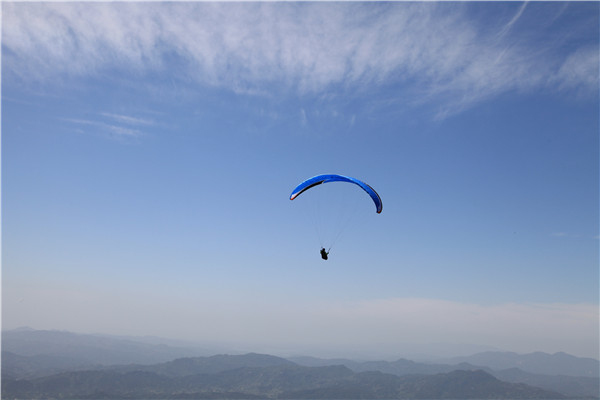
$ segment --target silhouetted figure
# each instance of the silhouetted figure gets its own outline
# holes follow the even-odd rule
[[[326,248],[321,248],[320,253],[323,260],[327,260],[328,258],[328,252],[324,249]]]

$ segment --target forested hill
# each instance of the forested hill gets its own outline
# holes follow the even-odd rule
[[[458,399],[493,399],[500,398],[523,399],[564,399],[563,395],[526,385],[503,382],[484,371],[454,371],[447,374],[399,376],[377,372],[366,372],[356,373],[344,366],[306,367],[293,364],[282,359],[282,364],[258,367],[245,366],[212,373],[203,373],[188,375],[181,369],[176,373],[169,372],[169,366],[162,364],[163,373],[139,370],[124,371],[120,368],[69,372],[28,380],[2,379],[2,399],[26,398],[30,399],[55,398],[59,399],[80,398],[142,399],[161,398],[222,398],[237,399],[258,398],[281,399],[429,399],[433,398]],[[183,361],[193,370],[194,360]]]
[[[206,351],[183,343],[156,338],[123,338],[26,329],[2,332],[2,398],[135,398],[212,397],[244,398],[256,396],[262,398],[302,397],[309,398],[424,398],[541,398],[600,398],[597,360],[579,358],[563,354],[543,354],[517,355],[513,353],[485,353],[440,364],[417,362],[405,359],[393,361],[361,361],[342,359],[321,359],[310,357],[283,358],[264,354],[227,355],[223,354],[199,357],[197,353]],[[554,375],[544,375],[548,370]]]

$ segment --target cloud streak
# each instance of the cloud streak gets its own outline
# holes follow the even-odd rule
[[[151,126],[155,124],[152,120],[135,117],[125,115],[109,113],[101,113],[101,115],[112,119],[118,122],[126,124],[140,126]]]
[[[129,139],[136,139],[144,135],[143,129],[151,127],[155,125],[154,121],[147,119],[126,115],[102,112],[90,118],[61,118],[62,120],[75,126],[77,130],[85,132],[90,132],[89,127],[91,131],[100,135],[120,140]]]
[[[580,47],[573,44],[572,50],[564,54],[547,47],[540,49],[540,43],[515,42],[511,36],[527,13],[536,11],[522,5],[509,20],[495,29],[484,30],[468,17],[465,4],[458,7],[440,3],[385,3],[364,5],[353,3],[163,3],[5,3],[3,7],[5,74],[23,80],[44,81],[58,77],[85,77],[112,72],[147,75],[168,73],[180,79],[223,88],[240,93],[268,93],[264,85],[271,85],[303,95],[362,91],[383,85],[397,85],[397,98],[407,98],[414,102],[438,102],[442,113],[457,112],[480,101],[507,91],[552,86],[565,90],[589,89],[598,85],[597,46]],[[543,56],[531,57],[533,50]]]

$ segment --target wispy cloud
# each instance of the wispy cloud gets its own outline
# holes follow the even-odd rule
[[[560,238],[579,239],[583,239],[587,240],[592,239],[597,239],[599,235],[590,235],[573,233],[558,231],[554,232],[553,231],[550,235],[551,237]]]
[[[497,37],[499,39],[506,35],[515,24],[518,20],[523,14],[528,3],[524,2],[518,11],[508,23],[498,32]]]
[[[144,135],[142,128],[156,125],[152,120],[132,116],[117,114],[103,112],[88,118],[60,118],[64,121],[79,127],[78,129],[85,132],[90,132],[82,127],[87,127],[91,128],[93,133],[112,138],[121,139],[131,139],[138,138]]]
[[[559,87],[566,89],[572,88],[576,88],[586,94],[591,91],[598,91],[599,57],[598,46],[580,47],[570,54],[568,56],[560,66],[556,75],[553,79]]]
[[[306,112],[304,109],[301,109],[300,112],[300,120],[302,125],[305,126],[306,126],[308,122]]]
[[[124,115],[109,113],[101,113],[101,115],[115,120],[119,122],[132,125],[136,125],[149,126],[154,125],[154,121],[146,119]]]
[[[268,93],[264,86],[270,84],[302,94],[325,94],[335,90],[360,91],[383,85],[399,85],[397,97],[413,102],[433,102],[438,104],[441,114],[457,112],[478,102],[507,91],[554,87],[566,90],[598,87],[598,44],[585,46],[570,42],[570,50],[557,50],[534,35],[535,25],[527,33],[530,41],[510,39],[526,14],[537,12],[524,5],[514,8],[512,16],[502,23],[494,20],[496,28],[483,28],[486,21],[475,23],[467,12],[469,3],[457,6],[441,3],[382,3],[366,5],[355,3],[192,3],[4,3],[3,8],[3,45],[7,74],[22,79],[48,80],[57,76],[84,77],[115,70],[140,75],[156,73],[168,73],[180,79],[229,89],[238,93]],[[492,4],[487,7],[507,7],[507,4]]]

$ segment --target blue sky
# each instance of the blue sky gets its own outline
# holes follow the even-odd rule
[[[599,4],[595,2],[387,3],[2,3],[2,329],[27,325],[35,328],[168,337],[226,344],[241,350],[374,357],[432,351],[442,342],[456,349],[465,345],[521,352],[558,351],[598,358]],[[320,260],[314,222],[306,216],[309,191],[290,203],[289,195],[298,182],[321,173],[338,173],[358,177],[373,186],[383,198],[383,212],[378,216],[364,193],[335,186],[312,195],[357,197],[356,220],[335,243],[328,262]]]

